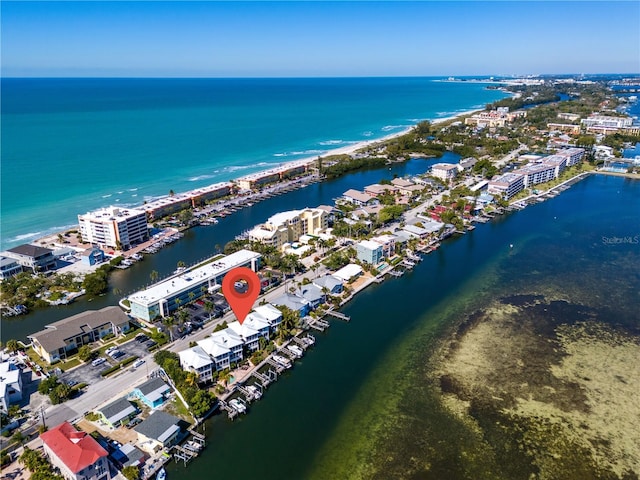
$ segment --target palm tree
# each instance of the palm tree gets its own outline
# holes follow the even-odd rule
[[[187,374],[185,378],[185,384],[192,387],[197,387],[199,378],[198,375],[194,372],[187,372]]]
[[[155,270],[154,269],[151,273],[150,271],[150,278],[152,283],[156,283],[159,277],[159,273]]]
[[[227,369],[220,372],[218,378],[225,388],[226,389],[228,383],[231,377],[230,373],[231,372]]]
[[[178,310],[177,314],[179,322],[180,325],[184,324],[184,323],[189,317],[189,313],[183,308],[182,308]]]
[[[210,300],[206,300],[204,303],[204,309],[206,313],[208,313],[209,317],[209,321],[211,318],[211,313],[213,312],[214,308],[214,304]]]
[[[186,263],[183,261],[181,260],[177,262],[177,267],[180,268],[186,267]]]

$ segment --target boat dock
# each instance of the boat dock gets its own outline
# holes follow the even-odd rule
[[[331,316],[340,320],[342,320],[346,322],[349,322],[351,318],[349,316],[337,311],[333,310],[328,310],[324,313],[328,316]]]

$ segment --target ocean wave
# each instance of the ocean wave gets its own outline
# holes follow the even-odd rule
[[[373,132],[371,131],[364,131],[362,135],[366,137],[368,137],[373,136]]]
[[[210,179],[215,177],[215,175],[205,174],[203,175],[196,176],[194,177],[188,178],[188,182],[189,181],[193,182],[203,180]]]
[[[317,142],[321,145],[326,146],[338,145],[346,143],[348,143],[343,140],[339,139],[340,140],[329,140]]]
[[[137,193],[135,194],[130,195],[133,197],[137,197],[139,195]]]
[[[133,188],[127,190],[130,192],[134,192],[138,190],[137,186],[136,188]]]
[[[229,172],[233,172],[241,170],[245,170],[254,167],[254,165],[247,165],[243,166],[232,166],[226,167],[222,170]]]
[[[121,191],[118,191],[117,194],[122,194],[125,192]]]
[[[312,155],[321,154],[326,152],[326,150],[312,149],[308,149],[310,150],[286,152],[274,154],[273,156],[278,157],[288,157],[293,156],[308,155]]]
[[[108,198],[112,196],[112,194],[105,194],[107,195],[102,195],[101,198]]]
[[[24,234],[18,235],[14,237],[7,240],[7,243],[13,243],[22,242],[26,240],[29,240],[40,237],[44,235],[44,231],[41,231],[37,232],[32,232]]]
[[[407,128],[411,126],[412,125],[387,125],[383,127],[382,126],[381,130],[387,132],[393,130],[395,130]]]

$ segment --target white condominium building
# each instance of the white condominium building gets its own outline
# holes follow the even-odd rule
[[[431,173],[432,176],[439,178],[445,181],[448,181],[452,179],[456,176],[458,172],[458,168],[456,164],[441,163],[437,163],[432,166]]]
[[[544,163],[538,163],[534,164],[530,164],[514,171],[513,173],[524,175],[524,188],[534,185],[550,181],[556,178],[556,165]]]
[[[149,239],[148,228],[146,214],[143,210],[135,209],[124,209],[116,207],[109,207],[84,214],[78,216],[79,226],[83,241],[103,247],[108,247],[126,250]]]
[[[489,182],[487,190],[489,194],[496,195],[501,195],[503,198],[508,200],[519,192],[524,188],[524,176],[516,173],[506,173]]]
[[[263,224],[258,225],[248,232],[249,241],[257,242],[272,246],[280,250],[287,243],[298,241],[302,235],[317,235],[328,227],[328,214],[325,210],[317,208],[307,208],[303,210],[295,210],[282,212],[272,216]]]

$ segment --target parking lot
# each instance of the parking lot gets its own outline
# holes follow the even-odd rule
[[[124,354],[115,359],[108,355],[104,354],[99,358],[105,358],[105,362],[97,366],[93,366],[91,362],[82,365],[69,372],[63,373],[60,377],[61,381],[72,385],[81,383],[85,383],[89,384],[94,383],[102,379],[100,373],[107,368],[132,356],[136,356],[139,358],[143,358],[149,355],[148,349],[150,345],[145,342],[139,342],[134,339],[117,347],[118,350]],[[131,364],[124,368],[132,368]]]

